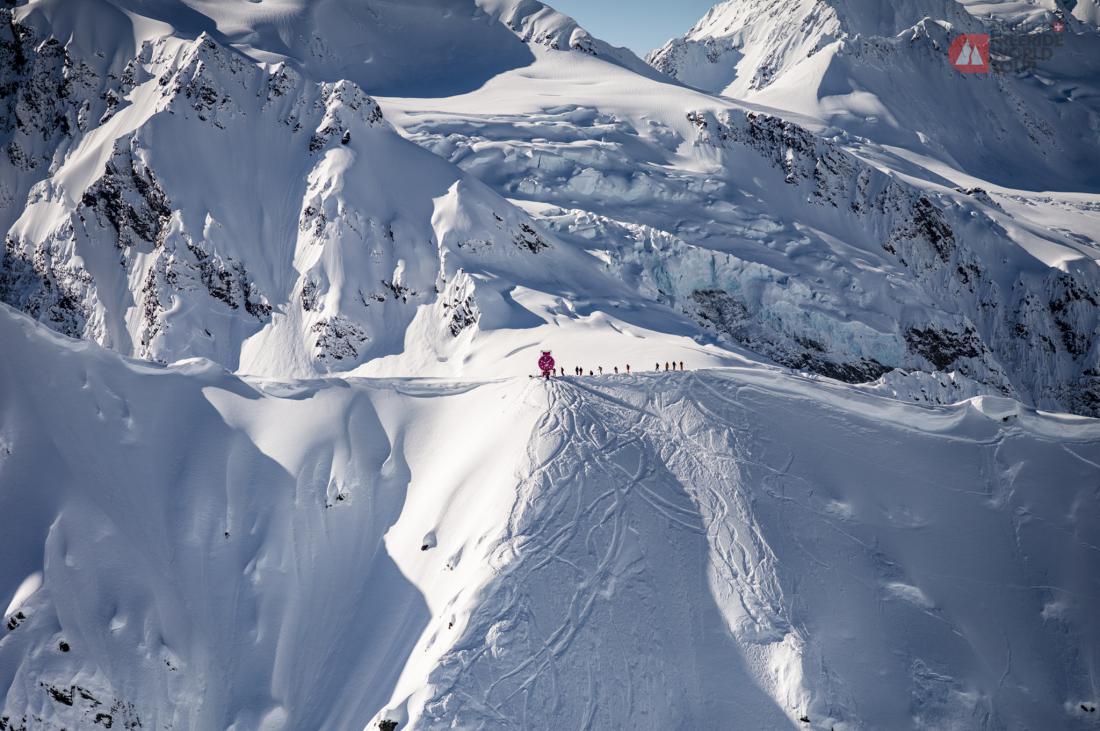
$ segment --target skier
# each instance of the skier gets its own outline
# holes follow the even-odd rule
[[[619,370],[618,366],[615,366],[614,369],[614,373],[615,375],[619,375]]]
[[[627,374],[630,374],[631,372],[631,368],[630,364],[627,364],[626,366],[626,370]]]
[[[661,370],[659,361],[658,363],[655,364],[655,370],[659,372]]]
[[[563,367],[560,368],[560,373],[561,377],[564,377],[565,373],[565,368]]]
[[[546,380],[550,379],[552,373],[554,373],[556,369],[556,363],[551,354],[551,351],[542,351],[542,354],[538,362],[538,366],[541,371],[543,376]]]
[[[604,370],[602,366],[599,366],[598,369],[599,375],[603,376]]]
[[[683,361],[680,361],[679,365],[680,371],[684,371],[684,365]]]
[[[664,368],[665,372],[668,372],[669,370],[669,362],[666,362]]]

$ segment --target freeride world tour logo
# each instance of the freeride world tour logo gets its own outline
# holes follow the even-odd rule
[[[1057,15],[1051,25],[1029,22],[1009,25],[1003,22],[993,22],[987,34],[965,34],[955,37],[948,50],[950,63],[960,72],[965,74],[1006,73],[1024,73],[1034,70],[1039,62],[1051,60],[1055,49],[1063,45],[1067,22]]]
[[[990,69],[990,36],[986,34],[967,34],[956,37],[949,49],[949,55],[952,65],[962,73],[988,73]]]

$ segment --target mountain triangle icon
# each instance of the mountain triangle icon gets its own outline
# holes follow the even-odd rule
[[[973,46],[967,41],[963,47],[959,55],[955,61],[955,66],[983,66],[984,62],[979,47]]]

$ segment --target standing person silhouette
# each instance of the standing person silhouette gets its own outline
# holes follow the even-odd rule
[[[619,375],[619,370],[618,366],[615,366],[614,369],[614,373],[615,375]]]
[[[630,364],[627,364],[626,366],[626,370],[627,374],[630,374],[631,372],[631,368]]]
[[[679,365],[680,371],[684,371],[684,362],[682,361],[681,360]]]
[[[665,372],[668,372],[669,370],[669,364],[667,361],[664,368]]]

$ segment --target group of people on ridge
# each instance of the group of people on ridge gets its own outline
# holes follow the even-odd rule
[[[560,372],[561,377],[566,376],[566,369],[562,367],[557,367],[550,351],[542,351],[542,355],[539,361],[539,368],[544,378],[548,379]],[[666,361],[663,368],[665,372],[672,371],[685,371],[684,361]],[[588,376],[605,375],[604,366],[599,366],[594,370],[590,368],[587,372]],[[585,376],[585,368],[578,366],[573,369],[573,376]],[[626,364],[624,373],[632,374],[632,365]],[[620,375],[620,368],[615,365],[612,369],[614,375]],[[655,365],[655,370],[659,372],[663,369],[658,361]]]
[[[685,369],[683,361],[669,361],[664,363],[663,371],[682,371]],[[594,370],[588,370],[587,375],[592,376],[605,374],[603,366],[599,366]],[[586,375],[584,367],[575,367],[573,375],[580,376]],[[626,364],[624,373],[628,374],[632,374],[632,368],[630,364]],[[612,368],[613,375],[620,375],[620,370],[617,365]],[[661,364],[657,363],[654,370],[660,372],[662,369]],[[565,377],[565,368],[560,368],[560,375]]]

